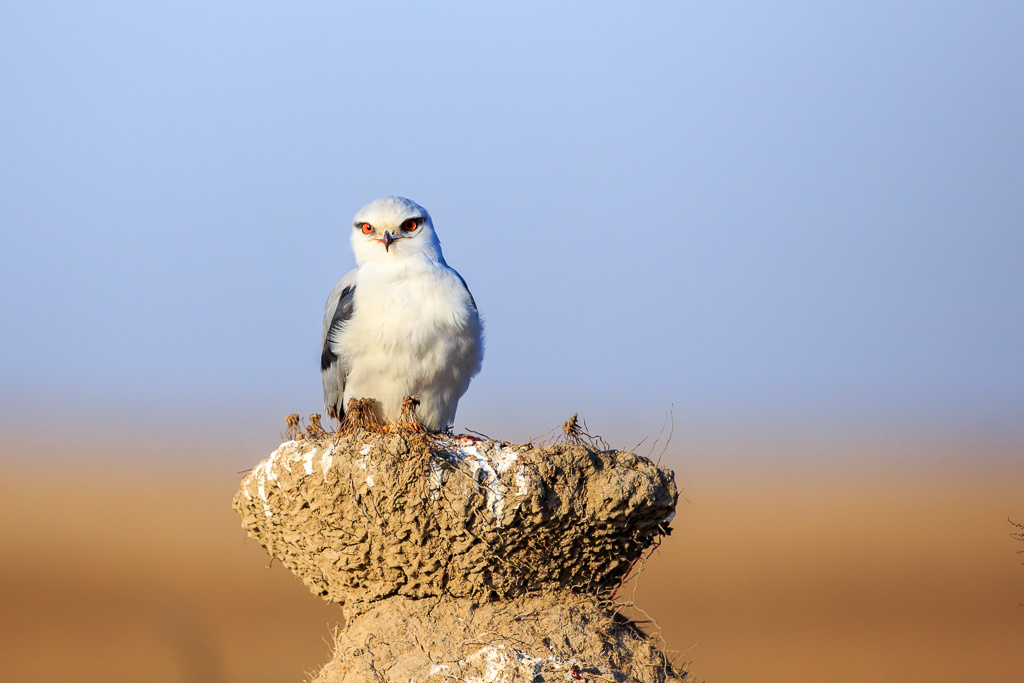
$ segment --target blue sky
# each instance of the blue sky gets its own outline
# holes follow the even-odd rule
[[[485,315],[488,343],[484,367],[461,405],[457,426],[518,436],[543,430],[577,411],[604,426],[627,422],[656,433],[668,408],[688,426],[765,424],[1008,429],[1024,422],[1024,6],[1012,2],[708,3],[521,3],[503,8],[480,3],[107,3],[15,2],[0,7],[0,326],[0,402],[8,416],[29,412],[62,418],[114,411],[154,421],[167,412],[237,414],[264,421],[320,409],[319,338],[323,301],[334,282],[355,264],[347,242],[351,216],[364,202],[388,194],[406,195],[430,209],[448,261],[464,275]]]

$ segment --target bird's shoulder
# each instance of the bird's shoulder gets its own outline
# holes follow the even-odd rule
[[[445,295],[454,301],[461,301],[463,305],[467,304],[476,311],[476,303],[465,280],[458,271],[442,261],[436,267],[432,275],[439,287],[445,291]]]
[[[468,297],[473,309],[478,307],[466,281],[459,272],[454,269],[449,267],[451,271],[458,280]]]
[[[358,283],[359,275],[359,268],[355,268],[347,273],[339,279],[332,289],[328,297],[328,303],[332,300],[336,300],[340,297],[342,292],[347,288],[353,287]]]
[[[328,296],[325,306],[323,326],[323,336],[325,340],[332,327],[336,327],[344,322],[347,318],[351,317],[356,286],[358,282],[358,267],[345,275],[335,284]]]

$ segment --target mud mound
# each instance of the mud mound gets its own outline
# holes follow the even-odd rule
[[[568,588],[598,594],[616,587],[646,547],[667,530],[678,497],[671,473],[636,455],[615,451],[599,452],[579,444],[540,448],[425,435],[413,432],[383,434],[360,430],[346,437],[287,441],[249,473],[233,501],[247,531],[318,595],[343,605],[350,614],[362,610],[361,604],[397,595],[413,598],[447,596],[504,599],[532,591]]]
[[[294,436],[247,475],[233,501],[247,531],[317,594],[345,607],[346,629],[337,635],[335,657],[319,674],[316,683],[457,680],[477,682],[584,680],[648,683],[681,680],[650,639],[611,608],[611,595],[646,550],[668,531],[678,497],[672,472],[630,453],[567,443],[544,448],[423,433],[411,425],[367,428],[350,424],[343,434],[326,435],[318,428],[303,436],[295,423]],[[581,433],[568,429],[565,436],[579,440]]]
[[[512,600],[478,604],[449,598],[410,600],[398,597],[384,600],[349,624],[336,638],[334,658],[320,672],[312,683],[362,683],[366,681],[419,681],[440,683],[453,680],[478,682],[590,680],[623,683],[659,683],[682,680],[644,633],[591,596],[562,592],[519,597]]]

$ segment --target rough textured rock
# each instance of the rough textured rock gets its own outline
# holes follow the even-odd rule
[[[678,497],[672,473],[632,453],[565,444],[541,448],[395,429],[370,431],[359,429],[345,436],[329,435],[286,442],[247,475],[233,501],[247,531],[319,596],[343,605],[348,622],[337,640],[336,655],[316,679],[320,683],[369,680],[398,681],[458,680],[487,681],[602,680],[640,682],[678,680],[661,653],[637,628],[615,614],[608,599],[646,549],[669,530]]]

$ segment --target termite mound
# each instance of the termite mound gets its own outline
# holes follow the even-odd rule
[[[346,628],[336,635],[335,657],[319,673],[315,682],[464,680],[483,681],[611,680],[622,683],[682,680],[653,641],[615,609],[614,592],[635,564],[669,529],[678,497],[673,474],[642,456],[581,443],[562,443],[541,448],[497,441],[427,434],[414,428],[354,428],[335,434],[299,430],[245,477],[233,502],[247,532],[297,576],[316,595],[343,606]]]

